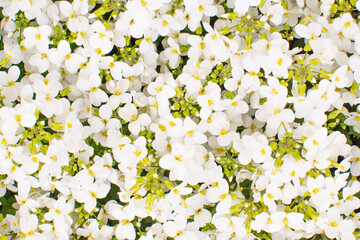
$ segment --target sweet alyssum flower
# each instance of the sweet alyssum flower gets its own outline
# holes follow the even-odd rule
[[[80,29],[81,22],[85,19],[86,19],[80,12],[80,11],[84,12],[83,8],[80,8],[79,4],[76,4],[76,2],[71,3],[66,1],[60,1],[59,4],[59,9],[62,15],[63,14],[67,19],[67,28],[72,32],[78,32]]]
[[[180,215],[176,216],[178,217],[175,217],[174,221],[168,221],[164,223],[163,228],[165,233],[170,237],[172,237],[177,240],[183,240],[191,238],[196,239],[196,235],[191,231],[187,230],[187,226],[188,226],[186,218]]]
[[[257,112],[256,110],[255,116],[259,121],[266,122],[268,127],[274,129],[278,129],[282,122],[283,123],[289,123],[293,121],[295,117],[294,114],[291,109],[289,109],[285,108],[286,103],[286,99],[280,100],[280,98],[277,98],[278,102],[269,102],[267,101],[264,105],[263,104]]]
[[[51,27],[47,25],[46,25],[41,26],[36,28],[34,27],[28,27],[24,29],[24,34],[25,38],[21,43],[24,47],[28,49],[34,47],[36,47],[37,50],[42,53],[46,51],[49,47],[49,43],[50,43],[49,37],[52,32],[52,31]]]
[[[60,72],[53,71],[47,74],[45,78],[39,74],[33,74],[28,77],[34,82],[33,87],[34,85],[34,92],[36,96],[34,103],[35,103],[38,109],[40,109],[41,113],[45,115],[46,117],[50,117],[54,115],[54,114],[58,115],[63,112],[63,106],[60,100],[55,98],[58,94],[62,87],[61,83],[59,81],[61,77]]]
[[[130,132],[135,135],[138,135],[140,131],[140,127],[143,126],[147,126],[149,125],[151,121],[150,117],[146,114],[145,113],[139,114],[134,104],[127,104],[123,107],[118,109],[118,113],[121,118],[128,122],[130,122],[128,126]]]
[[[18,104],[15,108],[3,107],[0,109],[1,125],[1,130],[3,134],[8,134],[10,135],[15,134],[19,127],[31,127],[36,123],[36,119],[35,115],[36,107],[34,104],[26,103],[23,104]]]
[[[80,78],[77,82],[77,87],[82,91],[88,93],[91,100],[91,102],[94,106],[98,106],[103,102],[107,102],[108,98],[107,94],[101,89],[99,87],[101,84],[101,80],[99,76],[94,74],[91,74],[88,79]]]
[[[20,83],[18,82],[17,81],[20,75],[20,70],[17,66],[13,66],[11,67],[10,67],[7,73],[2,71],[0,72],[0,76],[2,88],[1,94],[4,98],[4,103],[8,104],[13,101],[17,99],[19,95],[19,88]]]
[[[191,181],[191,174],[198,174],[202,171],[202,167],[192,159],[195,154],[196,149],[191,145],[185,145],[178,143],[174,143],[171,147],[171,153],[166,154],[160,159],[159,164],[162,168],[170,170],[170,180]]]

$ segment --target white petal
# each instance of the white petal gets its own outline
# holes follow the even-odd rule
[[[175,237],[175,236],[179,229],[178,228],[177,224],[175,222],[169,221],[170,222],[165,222],[163,225],[163,229],[166,235],[168,235],[170,237]]]

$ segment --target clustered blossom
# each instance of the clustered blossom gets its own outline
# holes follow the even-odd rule
[[[0,1],[0,232],[0,239],[138,239],[142,240],[161,239],[333,239],[354,240],[360,238],[360,144],[360,1],[276,0],[77,0],[69,1],[33,0]]]

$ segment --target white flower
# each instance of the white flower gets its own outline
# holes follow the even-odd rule
[[[262,230],[271,233],[279,231],[284,227],[284,223],[283,220],[285,216],[285,212],[275,212],[271,214],[266,213],[268,212],[263,212],[257,215],[256,214],[255,220],[251,222],[251,228],[256,231],[259,232]]]
[[[59,6],[60,11],[64,16],[68,18],[66,24],[68,29],[72,32],[78,32],[80,29],[80,22],[86,19],[80,12],[80,11],[85,12],[84,9],[79,9],[80,5],[76,6],[77,5],[76,2],[75,2],[71,4],[70,2],[66,1],[60,1]]]
[[[153,28],[157,30],[158,34],[162,35],[160,36],[165,36],[172,32],[180,30],[180,25],[171,15],[167,14],[164,14],[160,17],[162,18],[157,18],[153,19],[152,24],[151,24]]]
[[[188,51],[188,54],[189,58],[197,59],[203,55],[207,57],[210,57],[209,52],[210,54],[209,48],[200,36],[194,35],[189,35],[187,39],[188,42],[191,46]]]
[[[159,120],[159,124],[161,124],[165,126],[166,132],[169,137],[174,138],[179,137],[183,137],[185,134],[183,127],[183,122],[181,118],[175,118],[171,115],[169,115],[164,118],[162,118]],[[163,128],[163,127],[159,125],[159,127]]]
[[[319,175],[316,179],[308,177],[307,182],[307,188],[310,193],[311,193],[311,197],[309,202],[315,206],[317,211],[321,213],[327,210],[329,207],[331,203],[331,197],[330,192],[324,189],[325,185],[325,179],[323,175]]]
[[[90,219],[85,222],[84,227],[85,228],[79,228],[76,230],[76,234],[87,238],[93,240],[98,239],[102,239],[109,240],[113,237],[114,231],[113,227],[109,227],[108,225],[103,225],[100,230],[99,227],[99,222],[95,219]]]
[[[198,27],[204,13],[207,16],[213,16],[217,13],[217,9],[216,7],[211,4],[213,4],[213,0],[185,0],[184,3],[185,9],[186,11],[189,15],[190,20],[188,24],[190,30],[194,31]]]
[[[163,224],[163,229],[166,234],[170,237],[174,238],[176,240],[197,239],[196,235],[191,231],[187,230],[186,231],[187,225],[187,221],[185,217],[181,215],[177,215],[174,220],[175,221],[168,221]]]
[[[186,117],[184,120],[184,130],[186,133],[184,139],[185,144],[189,144],[193,143],[202,144],[206,142],[207,140],[206,135],[205,135],[200,131],[197,129],[197,125],[190,117]]]
[[[260,87],[259,91],[260,95],[260,97],[264,98],[265,96],[267,99],[267,101],[272,102],[280,101],[280,102],[285,100],[288,92],[286,87],[280,84],[279,80],[277,78],[273,77],[269,77],[268,76],[267,81],[268,86],[264,85]]]
[[[18,104],[15,108],[11,108],[5,107],[0,108],[0,116],[2,120],[1,131],[4,135],[8,134],[10,135],[15,134],[19,127],[26,127],[30,128],[31,127],[35,124],[36,120],[35,114],[36,108],[34,104],[26,103],[24,104]]]
[[[307,151],[305,157],[307,158],[311,158],[317,154],[320,149],[324,149],[328,146],[329,142],[328,138],[327,137],[327,129],[323,127],[316,130],[311,137],[307,138],[304,143],[304,147]]]
[[[260,109],[256,111],[255,116],[257,120],[264,122],[266,122],[268,127],[272,129],[278,129],[281,123],[289,123],[293,122],[295,118],[294,114],[291,109],[285,108],[286,102],[287,101],[282,101],[272,102],[268,101],[260,107]]]
[[[128,34],[135,38],[141,38],[146,30],[147,29],[149,28],[151,20],[151,11],[149,11],[136,1],[129,1],[131,2],[127,2],[126,6],[127,10],[126,11],[121,13],[120,16],[119,20],[115,23],[115,29],[124,34],[124,35],[128,35]]]
[[[200,67],[195,66],[190,64],[186,64],[184,68],[182,73],[178,76],[177,80],[182,84],[186,86],[185,87],[188,93],[191,94],[195,93],[201,90],[203,82],[206,77],[207,73],[206,69],[203,69]]]
[[[291,65],[292,64],[292,60],[290,56],[289,56],[280,49],[275,47],[272,47],[268,52],[269,55],[267,59],[269,68],[270,68],[273,73],[275,77],[280,77],[287,78],[288,76],[288,69]]]
[[[244,89],[248,91],[256,91],[258,90],[260,86],[260,82],[259,78],[257,74],[258,74],[260,70],[261,62],[260,57],[255,56],[248,54],[243,59],[242,63],[244,68],[247,72],[244,76],[239,75],[241,76],[234,75],[241,78],[241,81],[240,86]]]
[[[345,220],[341,217],[339,209],[336,207],[331,207],[327,212],[328,222],[327,220],[327,225],[325,231],[325,235],[330,238],[334,238],[347,239],[351,240],[353,239],[355,240],[355,236],[353,234],[354,229],[355,231],[355,226],[353,222],[350,220]]]
[[[86,182],[82,181],[81,183],[81,187],[78,191],[74,190],[72,194],[73,194],[76,200],[81,203],[84,203],[84,208],[88,213],[92,212],[95,208],[97,203],[97,199],[105,198],[108,193],[110,190],[110,186],[109,184],[105,184],[100,181],[97,181],[93,183],[91,182]]]
[[[119,223],[116,228],[115,231],[116,238],[121,239],[135,239],[136,235],[136,233],[133,225],[131,222],[134,218],[135,217],[134,212],[132,212],[130,208],[124,208],[120,205],[116,203],[112,203],[112,201],[109,201],[105,207],[105,209],[109,212],[112,217],[112,219],[115,219],[119,221]]]
[[[115,159],[117,161],[120,163],[118,167],[120,171],[126,172],[130,172],[134,170],[136,170],[136,164],[146,157],[148,153],[146,146],[146,138],[142,136],[134,140],[133,144],[127,144],[123,146],[119,152],[116,152]]]
[[[67,41],[63,40],[61,40],[58,45],[56,50],[54,48],[50,50],[48,56],[50,61],[54,64],[60,67],[63,62],[65,65],[65,69],[71,73],[76,73],[80,67],[82,63],[87,62],[85,57],[77,53],[71,53],[71,50],[70,45]]]
[[[211,185],[206,191],[206,196],[209,201],[209,202],[214,203],[221,201],[219,200],[223,200],[228,196],[229,190],[229,186],[226,180],[221,178],[211,183]]]
[[[59,80],[60,80],[61,76],[59,72],[53,71],[48,74],[45,78],[39,74],[33,74],[29,77],[34,83],[34,93],[37,95],[34,102],[38,108],[46,117],[50,117],[54,115],[59,115],[63,113],[63,106],[60,100],[55,98],[59,92],[63,88]]]
[[[22,42],[25,48],[29,49],[35,46],[38,51],[41,52],[45,52],[48,50],[50,41],[49,42],[49,37],[52,31],[52,30],[49,25],[44,25],[37,28],[33,27],[29,27],[25,28],[23,33],[25,38]]]
[[[310,42],[311,47],[314,53],[311,57],[312,58],[319,58],[322,64],[332,64],[332,59],[334,59],[338,52],[338,48],[334,45],[330,39],[320,37]]]
[[[119,108],[118,113],[120,117],[124,120],[129,123],[128,127],[130,132],[135,135],[138,135],[140,131],[141,126],[147,126],[151,123],[151,119],[150,118],[146,113],[138,114],[138,111],[134,104],[127,104],[123,107]]]
[[[100,21],[96,21],[91,25],[91,29],[95,32],[90,35],[89,39],[89,43],[91,47],[97,51],[101,52],[102,54],[106,54],[110,52],[113,48],[114,44],[111,40],[114,36],[113,32],[108,30],[107,31],[105,27]]]
[[[62,196],[60,198],[55,201],[51,201],[47,203],[48,205],[49,210],[48,212],[44,214],[44,218],[49,221],[54,221],[54,223],[59,222],[65,222],[70,225],[72,222],[72,218],[68,215],[73,211],[74,207],[74,202],[68,201],[67,202],[65,198],[66,197]]]
[[[343,200],[340,201],[339,210],[340,208],[341,213],[343,213],[347,216],[351,214],[354,210],[360,207],[360,199],[353,195],[360,191],[360,183],[358,182],[353,182],[350,186],[346,186],[342,191],[343,195]]]
[[[5,57],[3,57],[9,61],[6,67],[9,67],[11,63],[12,64],[17,64],[23,61],[25,53],[23,45],[19,45],[18,42],[14,39],[7,36],[3,36],[2,40],[4,44],[4,49]]]
[[[191,145],[185,145],[178,143],[174,143],[171,147],[171,153],[166,154],[160,159],[159,164],[164,169],[170,170],[170,174],[169,176],[171,181],[175,180],[186,181],[191,181],[192,174],[197,174],[202,171],[202,167],[198,164],[192,159],[195,154],[195,148]]]
[[[177,67],[179,65],[180,61],[180,54],[181,54],[180,50],[180,46],[175,41],[173,38],[168,38],[167,44],[170,46],[160,53],[160,58],[163,62],[167,62],[168,60],[169,67],[173,69]]]
[[[320,109],[325,111],[329,109],[331,104],[332,104],[333,106],[340,96],[340,94],[339,93],[335,91],[335,84],[332,83],[327,80],[324,79],[320,81],[319,86],[317,90],[310,91],[308,95],[309,99],[313,104],[314,106],[319,108]]]
[[[347,12],[348,13],[345,13],[339,17],[334,19],[333,26],[336,30],[341,31],[346,38],[349,38],[353,40],[356,34],[359,33],[359,28],[353,18],[351,14]]]
[[[230,53],[229,48],[226,47],[225,43],[229,44],[228,43],[228,39],[225,36],[221,35],[207,23],[203,23],[205,29],[208,33],[205,35],[204,39],[204,43],[209,46],[209,50],[221,61],[225,61],[230,57]]]
[[[80,90],[88,93],[90,97],[91,102],[94,106],[98,106],[103,102],[107,102],[108,98],[107,94],[101,89],[99,87],[101,84],[101,80],[99,76],[94,74],[92,74],[86,79],[82,78],[78,79],[77,84],[77,86]]]
[[[166,83],[166,79],[160,75],[156,78],[156,82],[152,82],[148,85],[147,90],[151,95],[156,96],[157,100],[160,102],[165,100],[166,97],[166,99],[174,97],[176,93],[174,87]]]
[[[211,222],[216,226],[217,230],[221,232],[222,233],[218,235],[219,239],[223,239],[240,238],[245,237],[246,233],[245,222],[245,218],[241,217],[237,217],[233,216],[229,217],[225,215],[216,216],[216,214]]]
[[[0,82],[2,86],[2,88],[1,95],[5,97],[4,101],[5,103],[9,103],[9,107],[11,102],[17,99],[19,95],[19,90],[20,85],[17,81],[20,75],[20,70],[17,66],[13,66],[11,67],[10,67],[7,73],[2,71],[0,73]]]
[[[275,211],[276,209],[276,204],[275,200],[280,200],[278,199],[282,198],[282,192],[278,186],[273,182],[270,182],[266,189],[266,192],[263,196],[263,198],[264,204],[268,206],[270,212],[271,211]]]
[[[267,18],[274,24],[277,25],[281,24],[283,20],[284,10],[284,9],[281,4],[276,4],[272,5],[267,9],[266,14]]]
[[[38,239],[41,240],[45,238],[41,237],[40,233],[36,232],[36,230],[38,227],[38,219],[36,215],[34,214],[27,213],[26,215],[21,217],[19,227],[20,225],[20,231],[26,235],[26,237],[25,239],[29,240],[33,239],[32,240]]]
[[[243,114],[247,113],[249,109],[249,107],[247,103],[242,100],[243,97],[241,95],[237,95],[235,98],[223,101],[228,117],[229,120],[235,121],[239,123],[240,124],[242,124],[242,119],[239,117]]]
[[[351,168],[350,170],[352,175],[357,176],[359,176],[360,174],[360,149],[356,146],[352,146],[352,159]]]
[[[300,24],[296,25],[294,29],[296,33],[297,34],[301,37],[312,40],[318,38],[321,33],[322,27],[319,23],[313,22],[311,22],[306,26],[302,24]]]
[[[223,101],[219,98],[221,97],[220,92],[220,88],[217,84],[213,83],[209,83],[205,88],[205,90],[206,94],[198,96],[197,101],[201,107],[200,112],[200,116],[202,119],[206,119],[211,115],[212,111],[219,111],[224,110],[224,106]]]
[[[249,9],[250,6],[252,6],[254,7],[260,4],[260,0],[235,0],[234,7],[234,12],[238,13],[241,16],[245,15]]]

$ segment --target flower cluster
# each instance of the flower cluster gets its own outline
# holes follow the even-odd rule
[[[354,240],[360,238],[360,106],[360,1],[350,0],[83,0],[62,1],[41,0],[0,0],[0,107],[0,239],[48,240],[53,239],[177,239],[335,239]]]

